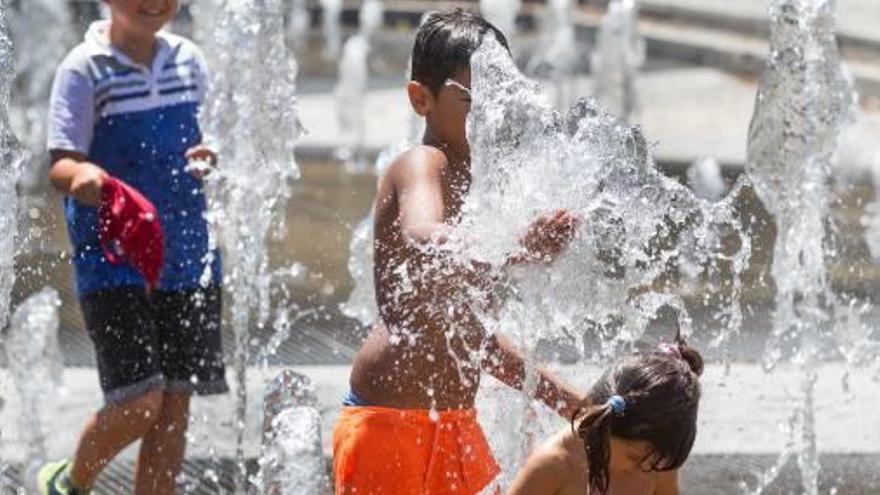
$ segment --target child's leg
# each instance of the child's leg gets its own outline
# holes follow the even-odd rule
[[[159,419],[162,410],[165,381],[159,363],[155,314],[143,287],[124,286],[86,294],[80,301],[86,326],[95,347],[100,381],[107,405],[89,419],[82,433],[69,474],[70,479],[76,487],[90,488],[101,470],[124,447],[147,433]]]
[[[158,420],[143,437],[136,468],[134,494],[166,495],[174,493],[176,477],[180,470],[184,456],[186,439],[185,434],[188,423],[189,401],[189,394],[182,392],[165,392],[161,413]]]
[[[167,384],[160,419],[144,436],[139,455],[135,479],[135,494],[161,495],[174,493],[175,479],[180,471],[184,456],[191,393],[212,394],[225,392],[228,388],[225,379],[220,329],[222,296],[219,285],[174,291],[157,291],[152,297],[158,336],[159,362]]]
[[[156,423],[163,408],[163,393],[161,389],[155,389],[122,403],[108,405],[89,419],[81,435],[70,471],[70,478],[74,485],[80,487],[91,487],[100,471],[126,446],[145,435]]]

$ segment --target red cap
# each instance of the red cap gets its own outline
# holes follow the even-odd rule
[[[127,261],[143,275],[150,289],[158,287],[160,273],[164,263],[164,236],[157,211],[154,205],[138,191],[124,182],[110,176],[102,185],[101,201],[99,207],[100,243],[105,255],[110,262],[116,264]]]

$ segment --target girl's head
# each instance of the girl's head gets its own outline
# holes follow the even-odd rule
[[[610,468],[625,470],[631,467],[645,471],[665,471],[679,468],[688,457],[696,436],[696,423],[700,389],[698,378],[703,368],[702,358],[696,350],[689,348],[679,334],[675,344],[663,344],[654,352],[637,354],[616,361],[601,377],[588,394],[586,405],[576,413],[572,423],[573,428],[584,444],[589,466],[589,485],[592,492],[605,493],[608,489]]]

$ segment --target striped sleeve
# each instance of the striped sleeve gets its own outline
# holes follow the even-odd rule
[[[72,151],[87,155],[91,144],[95,120],[93,86],[91,78],[86,74],[62,64],[56,73],[51,92],[48,114],[47,135],[47,149],[52,150]]]
[[[205,56],[201,49],[193,43],[191,45],[196,63],[197,71],[196,75],[198,88],[198,95],[199,103],[204,103],[208,92],[210,81],[209,76],[209,72]]]

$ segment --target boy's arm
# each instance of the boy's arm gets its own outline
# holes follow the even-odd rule
[[[206,144],[202,143],[188,149],[185,153],[185,157],[189,163],[185,169],[196,178],[200,180],[204,178],[217,166],[218,158],[216,152]]]
[[[52,166],[49,172],[49,180],[56,189],[62,193],[71,196],[81,203],[91,206],[98,206],[101,196],[101,187],[108,176],[107,172],[97,165],[88,161],[87,157],[77,152],[58,150],[50,150]]]
[[[483,369],[507,385],[518,390],[522,390],[526,376],[527,364],[522,355],[506,337],[495,333],[487,337],[485,348],[487,355],[483,362]],[[570,419],[583,402],[584,397],[569,388],[547,371],[540,368],[536,370],[538,376],[538,380],[535,397],[557,412],[566,419]]]
[[[62,193],[69,195],[85,205],[95,206],[99,203],[101,187],[108,174],[103,169],[88,160],[87,155],[92,140],[95,121],[94,87],[85,67],[78,58],[68,59],[64,61],[56,72],[50,96],[47,127],[47,148],[50,152],[51,166],[48,176],[53,186]]]
[[[406,162],[401,164],[392,171],[392,183],[398,202],[401,232],[408,241],[418,247],[433,243],[441,244],[446,241],[449,227],[445,222],[445,211],[442,188],[442,171],[445,165],[445,156],[438,151],[421,148],[412,151]]]

